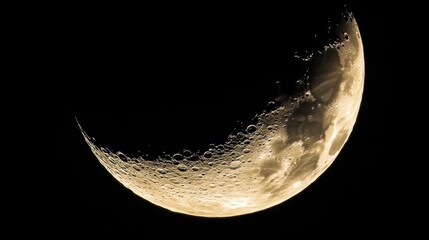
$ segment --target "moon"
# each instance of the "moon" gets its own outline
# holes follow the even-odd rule
[[[208,147],[202,151],[194,152],[186,150],[173,154],[166,154],[155,159],[147,159],[143,156],[133,157],[100,146],[79,126],[86,142],[99,161],[114,178],[137,195],[158,206],[183,214],[206,217],[227,217],[248,214],[266,209],[281,203],[299,193],[313,182],[332,164],[349,137],[357,118],[362,97],[364,84],[364,55],[362,41],[356,21],[351,13],[346,13],[333,30],[335,36],[324,46],[305,57],[300,57],[307,70],[297,82],[297,91],[292,95],[287,96],[281,93],[268,105],[269,109],[257,115],[253,124],[239,132],[228,135],[225,143]]]

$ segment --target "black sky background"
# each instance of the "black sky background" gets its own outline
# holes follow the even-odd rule
[[[329,17],[337,16],[344,4],[341,0],[327,3],[298,3],[288,7],[273,6],[267,10],[260,8],[249,10],[244,6],[238,8],[222,7],[218,10],[209,6],[196,10],[189,7],[151,8],[141,13],[97,11],[97,17],[74,16],[60,24],[54,47],[55,75],[59,80],[60,124],[55,144],[59,148],[58,160],[64,170],[59,179],[60,187],[52,187],[52,220],[58,229],[74,232],[88,229],[103,232],[128,232],[141,233],[141,237],[183,235],[193,238],[210,235],[225,236],[242,233],[286,238],[290,235],[318,234],[329,237],[340,230],[353,236],[381,230],[380,222],[385,222],[391,217],[386,206],[384,167],[390,161],[385,153],[389,147],[387,142],[382,140],[387,129],[384,123],[387,115],[387,64],[381,31],[386,20],[381,11],[369,3],[351,2],[349,7],[357,18],[364,44],[366,67],[365,91],[357,123],[348,141],[333,165],[314,183],[290,200],[264,211],[236,217],[215,219],[195,217],[174,213],[143,200],[124,187],[105,170],[91,152],[80,134],[75,120],[76,116],[86,131],[103,145],[131,154],[146,153],[155,155],[163,151],[173,153],[184,148],[193,150],[204,149],[211,143],[221,143],[229,133],[240,127],[239,120],[246,126],[250,117],[264,109],[273,94],[272,84],[279,79],[296,79],[301,70],[293,56],[295,52],[314,46],[314,35],[325,29]]]

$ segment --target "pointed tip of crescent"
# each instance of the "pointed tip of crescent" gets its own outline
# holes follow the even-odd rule
[[[88,144],[92,143],[91,142],[91,138],[88,135],[83,129],[76,115],[75,118],[75,119],[79,129],[82,135],[87,143]]]
[[[74,117],[77,124],[81,132],[81,133],[85,133],[85,132],[82,127],[76,115],[75,117]]]

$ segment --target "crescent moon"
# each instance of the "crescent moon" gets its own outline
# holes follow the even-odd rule
[[[313,54],[308,62],[309,66],[307,74],[297,81],[303,86],[292,96],[288,97],[282,96],[278,97],[272,110],[259,114],[255,125],[249,125],[244,131],[229,135],[225,143],[194,153],[186,151],[170,155],[160,156],[156,159],[146,159],[142,157],[130,157],[121,152],[115,152],[97,145],[93,139],[79,126],[86,142],[99,161],[114,178],[136,194],[154,204],[178,213],[207,217],[226,217],[252,213],[280,204],[303,190],[313,182],[332,164],[349,137],[357,118],[362,97],[364,84],[364,55],[362,41],[356,21],[350,12],[339,22],[336,32],[336,38],[323,48]]]

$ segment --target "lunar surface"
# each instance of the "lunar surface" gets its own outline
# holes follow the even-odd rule
[[[347,13],[333,29],[334,37],[330,39],[329,43],[302,59],[308,68],[297,81],[297,90],[295,94],[287,96],[281,94],[274,96],[269,109],[257,115],[253,124],[248,126],[240,132],[232,133],[223,144],[211,145],[197,153],[186,150],[172,154],[166,154],[154,159],[146,159],[142,157],[130,157],[121,152],[115,152],[100,146],[80,128],[87,144],[100,162],[112,176],[134,193],[152,203],[175,212],[203,217],[225,217],[253,213],[281,203],[299,193],[317,179],[333,162],[346,142],[356,121],[363,92],[364,80],[364,58],[363,47],[357,24],[352,14]]]

